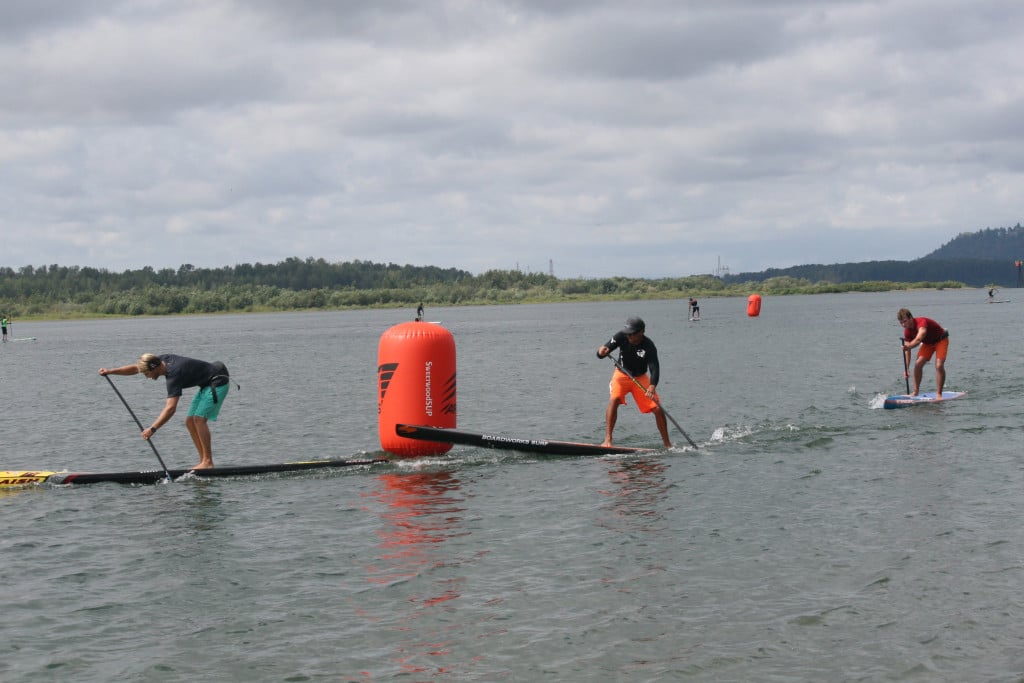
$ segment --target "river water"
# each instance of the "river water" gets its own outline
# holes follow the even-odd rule
[[[0,492],[3,615],[0,621],[0,681],[73,681],[1007,681],[1024,679],[1024,427],[1023,300],[987,306],[984,292],[973,290],[766,297],[759,318],[747,317],[745,298],[701,299],[702,321],[687,322],[685,300],[428,309],[456,337],[460,428],[529,437],[600,443],[611,365],[593,353],[631,314],[644,317],[662,358],[662,404],[700,447],[693,451],[670,423],[676,447],[652,454],[594,458],[554,458],[457,446],[447,455],[342,470],[142,486],[47,486]],[[109,472],[153,468],[157,462],[98,368],[131,362],[143,351],[225,360],[237,382],[213,431],[218,466],[380,455],[376,421],[376,349],[382,333],[414,311],[369,311],[14,323],[12,336],[37,338],[0,347],[2,468]],[[883,411],[880,397],[904,391],[896,309],[937,319],[952,332],[947,388],[970,393],[946,404]],[[135,376],[114,379],[129,404],[147,425],[163,406],[163,385]],[[153,440],[169,467],[188,467],[197,460],[179,414]],[[629,405],[619,410],[618,443],[658,447],[654,419]],[[927,366],[923,390],[934,390],[934,369]]]

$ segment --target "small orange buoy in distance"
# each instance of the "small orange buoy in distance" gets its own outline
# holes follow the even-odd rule
[[[755,293],[749,296],[747,302],[747,315],[750,317],[755,317],[759,316],[761,308],[762,299],[761,295]]]

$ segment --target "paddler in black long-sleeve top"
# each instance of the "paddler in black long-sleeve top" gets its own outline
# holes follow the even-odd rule
[[[230,386],[229,374],[225,365],[218,361],[213,363],[172,354],[157,355],[146,352],[136,363],[115,368],[101,368],[98,374],[132,375],[141,373],[148,378],[155,380],[162,376],[166,377],[167,398],[163,409],[152,425],[142,431],[142,438],[147,440],[175,414],[183,388],[200,387],[192,401],[185,422],[187,428],[200,457],[200,462],[193,469],[213,468],[211,433],[207,421],[216,421]]]
[[[657,348],[651,339],[645,336],[645,323],[641,318],[633,317],[627,320],[625,327],[597,350],[597,358],[605,358],[615,349],[620,349],[619,362],[625,373],[617,367],[610,381],[610,398],[606,411],[606,433],[603,445],[611,447],[619,406],[626,404],[626,396],[632,394],[641,413],[654,413],[657,426],[666,449],[672,446],[668,434],[666,417],[659,404],[656,389],[660,375]]]

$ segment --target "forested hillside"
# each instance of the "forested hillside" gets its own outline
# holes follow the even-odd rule
[[[844,283],[874,281],[912,282],[953,280],[974,287],[1000,286],[1013,287],[1018,279],[1016,261],[1024,259],[1024,228],[1019,224],[1012,228],[987,229],[971,233],[962,233],[946,244],[924,257],[911,261],[879,261],[805,265],[725,276],[724,280],[729,283],[758,282],[777,277],[791,277],[815,282]]]
[[[1015,260],[1024,258],[1024,228],[1019,223],[1012,228],[990,228],[971,233],[962,233],[938,249],[922,258],[926,259],[972,259]]]

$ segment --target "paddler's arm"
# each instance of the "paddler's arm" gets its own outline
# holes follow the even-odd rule
[[[116,368],[100,368],[98,373],[102,376],[111,374],[118,375],[129,375],[138,374],[140,371],[136,364],[130,364],[132,365],[127,365]]]
[[[164,407],[160,414],[149,428],[143,430],[142,437],[147,440],[161,427],[168,422],[175,413],[180,397],[168,397]]]
[[[655,350],[653,353],[648,353],[647,358],[648,372],[650,380],[649,386],[646,392],[647,397],[653,399],[655,395],[657,385],[660,380],[660,364]]]
[[[619,343],[615,336],[610,339],[597,350],[597,357],[602,359],[608,356],[613,351],[619,347]]]
[[[904,376],[909,378],[909,368],[912,362],[911,349],[921,344],[926,332],[926,327],[921,327],[917,332],[916,336],[909,343],[904,339],[902,343],[905,362],[905,371]]]
[[[923,343],[927,330],[925,326],[921,326],[917,331],[916,336],[909,342],[904,342],[904,348],[909,354],[909,350]]]

